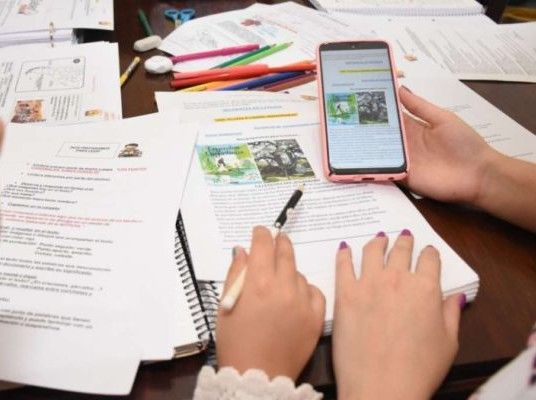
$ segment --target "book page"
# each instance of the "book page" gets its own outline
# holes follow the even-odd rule
[[[71,46],[63,46],[52,48],[33,45],[8,47],[0,50],[0,115],[5,122],[16,124],[65,125],[122,118],[122,110],[119,77],[118,45],[102,42],[93,43]]]
[[[305,193],[285,229],[293,241],[299,270],[308,278],[325,281],[333,278],[335,250],[341,240],[346,240],[355,248],[360,248],[381,229],[394,238],[405,227],[415,233],[417,250],[431,243],[440,250],[450,269],[441,277],[443,291],[473,289],[467,295],[474,298],[478,277],[431,228],[402,192],[393,184],[337,184],[326,181],[321,168],[318,121],[314,118],[304,118],[236,124],[219,122],[201,128],[188,179],[186,191],[181,206],[197,279],[224,281],[231,258],[232,246],[239,245],[248,248],[252,228],[256,225],[271,226],[291,194],[301,183],[305,183]],[[360,256],[356,254],[356,267]]]
[[[182,288],[174,260],[174,225],[197,131],[194,126],[180,125],[180,136],[176,132],[180,123],[175,115],[167,113],[98,124],[35,129],[19,125],[9,125],[0,161],[1,184],[0,189],[0,287],[0,379],[68,390],[115,394],[129,393],[139,361],[169,359],[182,334],[180,321],[193,322],[179,295]]]
[[[114,13],[113,0],[9,0],[0,2],[0,34],[18,32],[24,32],[42,30],[48,31],[52,22],[54,29],[77,28],[114,30]]]

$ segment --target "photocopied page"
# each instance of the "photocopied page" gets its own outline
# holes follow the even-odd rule
[[[35,129],[28,126],[9,125],[0,161],[1,184],[0,189],[0,284],[2,288],[0,298],[0,380],[78,391],[108,394],[128,394],[140,360],[170,359],[180,337],[180,321],[191,316],[181,304],[180,292],[182,288],[174,263],[174,225],[197,132],[194,125],[181,125],[173,113],[162,113],[130,119],[97,124]]]
[[[256,91],[217,91],[213,92],[154,92],[159,111],[172,111],[178,114],[183,122],[201,123],[214,122],[236,122],[262,120],[274,120],[281,119],[288,120],[294,118],[318,114],[318,104],[316,99],[306,98],[279,93],[275,93]]]
[[[35,45],[17,46],[0,49],[0,115],[6,123],[20,124],[35,123],[41,125],[60,125],[116,119],[122,118],[122,109],[119,79],[119,66],[118,47],[116,43],[96,42],[87,44],[51,48],[35,47]]]
[[[484,24],[472,25],[426,23],[417,24],[392,24],[383,26],[377,30],[382,35],[392,38],[394,43],[404,50],[405,54],[411,55],[422,54],[432,60],[445,71],[462,80],[482,80],[532,82],[536,82],[536,50],[533,45],[536,41],[536,22],[519,24],[506,24],[494,25]]]
[[[188,26],[178,28],[165,38],[159,49],[175,55],[252,43],[262,46],[274,44],[293,43],[289,48],[266,57],[259,62],[275,66],[306,60],[315,60],[316,47],[321,41],[339,40],[360,35],[364,37],[368,32],[354,28],[350,30],[347,24],[321,12],[291,2],[287,2],[272,6],[257,4],[242,10],[228,12],[192,20],[188,22]],[[176,64],[174,70],[184,71],[209,68],[238,56],[234,55],[185,62]]]
[[[408,76],[400,81],[416,94],[441,107],[453,112],[479,133],[488,144],[503,154],[528,161],[536,162],[536,135],[525,128],[458,80],[451,77],[423,78]]]
[[[114,30],[114,5],[113,0],[10,0],[3,1],[0,7],[0,34],[16,32],[23,32],[41,30],[49,30],[51,22],[55,29],[72,28],[80,28],[110,30]]]
[[[294,243],[298,268],[308,278],[320,281],[332,279],[337,246],[341,240],[346,240],[355,248],[359,248],[382,229],[393,239],[405,227],[415,234],[417,250],[430,243],[440,249],[444,262],[449,265],[448,271],[443,274],[441,283],[444,292],[465,290],[469,298],[474,299],[478,285],[478,277],[433,230],[400,190],[392,184],[334,184],[326,180],[321,169],[318,119],[313,117],[283,121],[261,121],[238,124],[221,122],[201,127],[181,207],[197,279],[224,281],[231,258],[231,250],[236,244],[248,248],[252,227],[257,225],[271,226],[293,191],[301,184],[305,184],[305,193],[285,229]],[[359,254],[356,254],[356,265],[359,265]]]

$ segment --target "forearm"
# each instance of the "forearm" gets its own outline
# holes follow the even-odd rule
[[[505,156],[497,153],[490,162],[483,177],[479,195],[476,200],[476,206],[498,217],[536,233],[536,164]]]

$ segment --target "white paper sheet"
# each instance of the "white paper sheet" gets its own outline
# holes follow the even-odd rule
[[[324,281],[331,279],[334,269],[334,256],[339,242],[344,239],[358,249],[377,232],[383,230],[393,237],[405,228],[411,229],[416,238],[416,247],[420,248],[429,243],[440,249],[444,261],[450,267],[442,277],[442,289],[448,291],[477,285],[478,277],[431,228],[398,188],[390,184],[371,184],[345,185],[328,183],[323,176],[318,138],[319,130],[317,119],[309,117],[270,122],[253,122],[238,124],[221,122],[201,127],[186,190],[181,206],[197,279],[223,280],[227,271],[232,247],[237,244],[248,248],[251,229],[255,224],[271,225],[287,199],[300,183],[305,183],[305,193],[286,229],[294,243],[298,267],[308,278]],[[284,160],[295,160],[293,169],[283,169]],[[360,255],[355,254],[357,266]]]
[[[218,91],[214,92],[154,92],[159,111],[173,112],[177,113],[183,122],[201,123],[224,122],[275,120],[287,120],[314,115],[318,115],[318,104],[316,100],[305,100],[301,97],[279,93],[248,91],[233,91],[229,92]]]
[[[197,131],[193,125],[180,125],[175,114],[166,113],[98,124],[36,129],[28,126],[9,125],[0,162],[1,187],[0,212],[2,227],[0,235],[0,284],[2,288],[0,299],[0,379],[69,390],[114,394],[129,393],[139,360],[170,359],[181,335],[179,321],[190,318],[189,310],[182,307],[180,292],[182,288],[174,266],[174,225]]]
[[[423,22],[418,24],[410,23],[391,24],[382,26],[377,29],[378,34],[388,37],[402,49],[405,54],[420,56],[422,55],[432,60],[445,71],[462,80],[482,80],[536,82],[536,50],[533,45],[536,41],[536,23],[508,24],[501,25],[473,24],[468,21],[466,25],[456,24]]]
[[[0,35],[6,33],[35,31],[42,30],[48,31],[52,22],[55,29],[76,28],[114,30],[114,13],[113,0],[20,0],[12,1],[3,1],[0,7]]]
[[[119,68],[118,47],[116,43],[97,42],[88,44],[50,48],[37,45],[16,46],[0,49],[0,115],[5,122],[21,124],[35,123],[41,125],[59,125],[118,119],[122,117],[121,95],[119,81]]]
[[[328,15],[292,2],[287,2],[268,7],[256,4],[243,10],[227,12],[197,19],[190,21],[177,29],[165,38],[159,49],[175,55],[251,43],[255,43],[263,46],[269,44],[294,43],[289,48],[262,59],[258,62],[273,65],[282,65],[308,59],[315,59],[315,52],[318,44],[325,41],[346,39],[350,37],[365,37],[369,35],[368,31],[357,29],[348,30],[348,25]],[[209,68],[236,56],[219,57],[176,64],[174,69],[184,71]]]

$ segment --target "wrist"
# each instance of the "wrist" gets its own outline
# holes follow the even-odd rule
[[[477,189],[474,195],[467,203],[472,206],[476,207],[480,209],[487,210],[488,208],[489,201],[492,196],[494,189],[498,172],[503,164],[507,161],[508,157],[490,148],[488,152],[483,156],[477,171],[478,182]]]
[[[427,394],[428,390],[423,387],[416,385],[412,387],[398,387],[388,384],[381,379],[379,382],[374,384],[369,382],[364,385],[366,386],[358,387],[354,384],[341,384],[337,383],[337,400],[405,400],[409,399],[414,400],[430,400],[432,393]],[[353,381],[355,384],[355,379]]]

